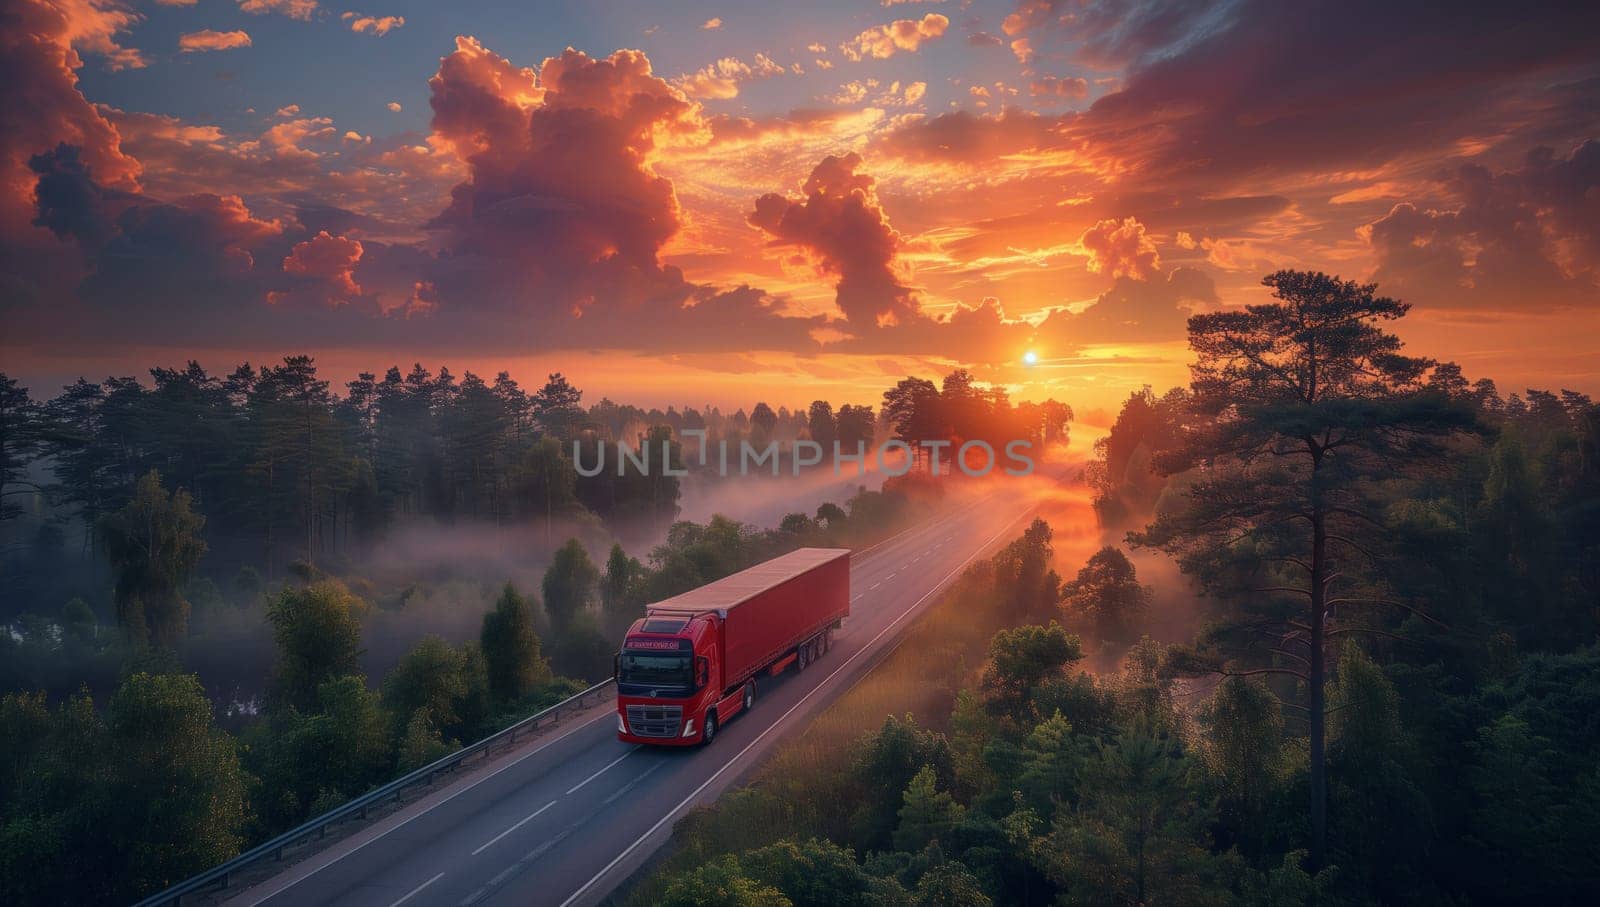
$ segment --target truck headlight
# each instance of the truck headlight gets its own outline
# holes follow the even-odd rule
[[[620,711],[617,715],[618,731],[624,734],[628,733],[627,726],[623,715]]]
[[[686,738],[693,736],[695,729],[695,723],[693,718],[686,721],[681,736]]]

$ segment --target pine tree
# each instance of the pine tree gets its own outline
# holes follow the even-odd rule
[[[1191,317],[1188,337],[1198,359],[1192,367],[1193,406],[1200,424],[1186,444],[1160,461],[1169,473],[1205,464],[1181,501],[1135,540],[1173,551],[1207,589],[1242,594],[1251,611],[1232,625],[1242,635],[1273,641],[1263,648],[1244,641],[1189,666],[1240,674],[1272,673],[1296,678],[1305,685],[1309,720],[1311,856],[1313,870],[1324,866],[1327,830],[1325,728],[1326,647],[1332,637],[1359,629],[1329,626],[1334,612],[1381,604],[1414,611],[1416,606],[1386,598],[1363,571],[1378,566],[1372,535],[1382,525],[1364,496],[1367,476],[1397,477],[1427,466],[1440,440],[1471,425],[1471,412],[1423,384],[1433,361],[1401,355],[1402,342],[1379,325],[1403,317],[1410,306],[1376,294],[1376,286],[1343,281],[1320,273],[1281,271],[1263,278],[1279,301]],[[1336,582],[1351,592],[1330,595]],[[1261,652],[1276,661],[1261,664]]]
[[[937,790],[935,774],[931,766],[925,765],[918,771],[904,791],[903,802],[898,814],[899,824],[894,834],[893,841],[895,849],[916,854],[929,844],[944,837],[963,820],[965,810],[949,793]]]

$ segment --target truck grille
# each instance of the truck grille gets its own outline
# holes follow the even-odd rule
[[[636,736],[668,738],[677,736],[681,727],[683,710],[681,706],[627,705],[627,722],[629,731]]]

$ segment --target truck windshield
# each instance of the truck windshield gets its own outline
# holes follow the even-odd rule
[[[623,652],[620,659],[619,684],[632,685],[691,688],[693,684],[691,659],[688,653],[657,654],[653,653],[648,654]]]

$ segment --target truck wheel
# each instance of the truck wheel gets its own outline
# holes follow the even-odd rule
[[[718,722],[715,712],[707,713],[702,732],[701,746],[709,746],[712,742],[718,730]]]
[[[813,640],[811,644],[812,650],[812,660],[815,661],[821,657],[824,651],[822,640],[820,637]]]
[[[754,705],[756,693],[754,681],[746,683],[744,689],[741,710],[746,711],[750,710]]]
[[[797,673],[803,672],[806,668],[808,664],[809,645],[803,643],[797,650],[797,656],[796,667]]]

